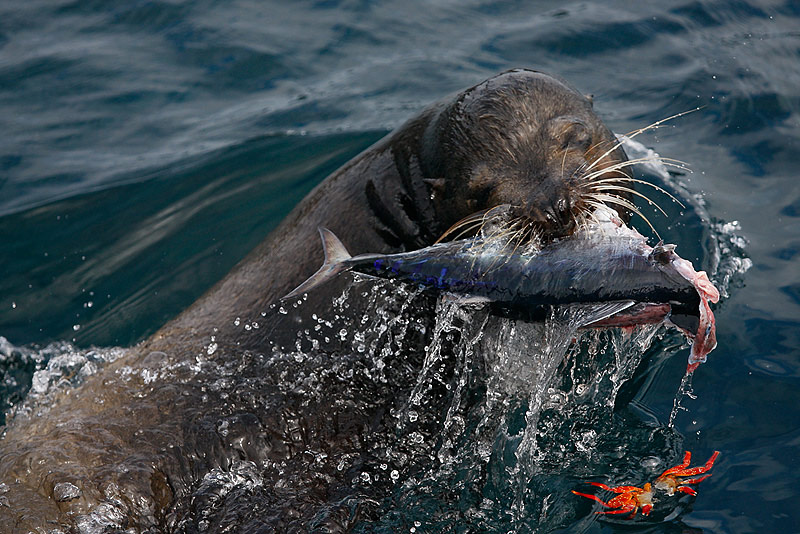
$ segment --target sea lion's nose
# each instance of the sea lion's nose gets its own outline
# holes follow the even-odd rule
[[[568,199],[559,199],[551,205],[551,209],[546,213],[551,222],[553,229],[551,232],[551,237],[562,237],[570,235],[575,231],[576,225],[575,218],[572,212],[572,206]]]
[[[567,194],[546,198],[536,194],[523,205],[521,214],[530,220],[540,231],[545,239],[551,239],[568,236],[575,231],[576,225],[575,218],[573,214],[573,204]]]

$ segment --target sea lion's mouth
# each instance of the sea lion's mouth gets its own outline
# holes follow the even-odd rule
[[[512,208],[512,216],[519,220],[518,224],[531,227],[532,231],[541,241],[548,242],[572,235],[580,226],[580,219],[585,208],[578,202],[573,202],[566,198],[561,198],[545,207],[524,205]]]

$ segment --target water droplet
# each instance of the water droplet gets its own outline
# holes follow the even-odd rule
[[[233,323],[235,327],[236,326],[239,326],[241,321],[239,317],[236,317]]]
[[[13,310],[14,309],[17,307],[17,306],[15,302],[12,302],[11,306]]]
[[[641,464],[644,468],[654,472],[660,468],[662,464],[661,460],[658,457],[652,456],[641,459]]]
[[[74,331],[78,331],[81,327],[81,325],[80,324],[76,324],[72,326],[72,328]]]
[[[390,478],[394,481],[396,482],[399,478],[399,474],[398,470],[392,470],[390,473]]]
[[[218,346],[217,343],[213,343],[213,342],[208,346],[207,350],[207,354],[210,355],[211,355],[217,350]]]

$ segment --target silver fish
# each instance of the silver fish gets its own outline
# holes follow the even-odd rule
[[[703,271],[696,272],[691,263],[675,254],[673,245],[649,246],[643,236],[617,219],[615,212],[584,230],[531,251],[514,248],[495,238],[478,237],[439,244],[419,250],[395,254],[365,254],[352,257],[331,230],[320,228],[325,258],[322,267],[283,299],[297,297],[347,270],[372,276],[419,284],[430,289],[457,295],[465,301],[490,303],[496,312],[513,318],[534,319],[541,318],[552,305],[599,304],[586,327],[628,327],[667,320],[693,340],[687,373],[692,373],[716,346],[715,319],[708,302],[717,303],[720,294]]]

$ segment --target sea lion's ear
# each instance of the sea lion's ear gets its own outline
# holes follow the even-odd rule
[[[593,108],[593,103],[594,95],[592,94],[586,94],[585,97]]]

